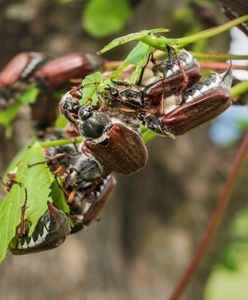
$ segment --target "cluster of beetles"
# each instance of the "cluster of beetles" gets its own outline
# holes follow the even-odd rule
[[[96,93],[99,100],[94,106],[90,97],[88,103],[82,105],[81,102],[85,87],[81,83],[75,86],[63,95],[59,103],[59,111],[69,121],[65,130],[49,129],[43,132],[42,138],[46,140],[54,140],[70,138],[73,143],[54,147],[43,150],[47,165],[55,176],[62,178],[60,187],[70,208],[70,212],[66,214],[48,202],[48,210],[39,220],[33,233],[29,235],[30,224],[25,218],[25,206],[21,211],[21,224],[17,227],[16,235],[10,244],[10,250],[15,254],[26,254],[54,248],[62,244],[68,235],[77,232],[97,219],[106,201],[116,184],[114,173],[129,175],[138,171],[146,165],[148,156],[146,147],[141,135],[140,129],[142,125],[159,135],[174,138],[206,122],[222,113],[232,104],[231,93],[232,76],[230,70],[221,75],[213,71],[206,79],[202,80],[199,63],[190,53],[183,49],[176,54],[172,49],[168,47],[168,58],[158,62],[150,55],[144,67],[136,84],[131,84],[127,81],[120,81],[112,80],[112,84],[105,87],[103,91]],[[101,68],[104,63],[100,58],[84,53],[69,54],[52,60],[46,55],[34,52],[18,54],[3,70],[0,74],[0,110],[5,110],[16,100],[19,94],[31,85],[37,86],[41,91],[42,98],[50,96],[52,92],[58,89],[67,87],[69,82],[82,82],[77,80]],[[4,183],[8,192],[14,184],[21,184],[15,181],[15,174],[10,172],[8,176],[8,182]],[[81,144],[74,143],[72,139],[81,135],[84,139]]]

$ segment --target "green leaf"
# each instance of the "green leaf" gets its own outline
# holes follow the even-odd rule
[[[16,233],[16,228],[20,222],[21,214],[21,206],[25,200],[25,196],[24,189],[19,186],[18,184],[14,184],[11,190],[7,195],[5,199],[0,201],[0,262],[5,258],[9,244],[12,239]]]
[[[53,202],[57,208],[61,210],[66,213],[69,213],[70,211],[69,205],[66,202],[64,194],[60,188],[59,187],[57,182],[55,181],[54,181],[51,187],[51,197],[53,200]]]
[[[25,91],[23,91],[19,97],[20,102],[23,103],[33,103],[35,102],[37,97],[39,93],[39,89],[38,89],[34,87],[32,88],[31,88]]]
[[[40,163],[44,161],[45,161],[43,152],[41,147],[39,143],[35,143],[31,148],[29,148],[25,156],[22,160],[18,168],[17,176],[17,181],[21,182],[22,184],[27,190],[28,197],[27,208],[25,216],[32,224],[30,231],[30,235],[35,227],[40,217],[44,214],[47,209],[47,202],[52,200],[50,196],[51,190],[51,186],[55,179],[54,176],[48,168],[46,163]],[[40,164],[32,165],[36,163]]]
[[[35,102],[39,92],[40,91],[36,88],[29,88],[31,89],[25,91],[21,93],[18,99],[12,104],[7,109],[0,111],[0,124],[1,124],[6,127],[10,127],[9,126],[15,118],[16,116],[23,104],[29,103],[33,103]]]
[[[60,116],[56,119],[55,124],[55,128],[58,129],[63,129],[68,123],[67,119],[63,116],[65,115],[58,115]]]
[[[141,72],[142,72],[143,68],[146,64],[148,60],[148,58],[153,49],[153,47],[149,46],[148,45],[141,42],[139,42],[143,44],[143,46],[140,50],[139,52],[139,56],[137,57],[137,61],[136,66],[134,70],[129,79],[130,83],[136,84],[138,80],[139,80]]]
[[[248,129],[248,120],[240,120],[242,119],[238,120],[238,124],[240,128],[244,130]]]
[[[54,176],[50,171],[46,164],[40,163],[44,161],[44,157],[42,149],[39,143],[36,143],[24,149],[15,160],[16,164],[12,163],[13,167],[17,168],[16,177],[16,181],[20,184],[14,183],[10,191],[0,204],[0,261],[3,260],[6,254],[7,248],[11,240],[15,235],[16,231],[16,227],[20,224],[21,208],[25,201],[25,188],[27,192],[27,199],[25,215],[25,219],[28,219],[31,223],[31,227],[29,233],[31,235],[40,217],[44,214],[47,209],[47,203],[48,201],[52,202],[51,193],[51,186],[55,180]]]
[[[136,65],[136,67],[133,73],[130,78],[130,82],[135,83],[135,82],[139,76],[143,66],[145,65],[148,59],[148,57],[153,48],[146,44],[142,42],[139,42],[132,50],[120,66],[113,72],[112,76],[113,78],[117,77],[119,73],[123,72],[130,64],[132,64]]]
[[[6,109],[2,111],[0,111],[0,124],[1,124],[6,127],[8,127],[16,116],[20,108],[21,108],[22,104],[21,102],[14,102],[11,106]]]
[[[150,130],[143,126],[141,126],[141,131],[144,142],[146,143],[152,139],[158,135],[154,132]]]
[[[27,152],[28,148],[32,147],[32,145],[38,140],[35,137],[33,138],[27,142],[26,146],[20,150],[12,160],[8,166],[4,174],[4,178],[2,179],[6,180],[7,179],[6,176],[9,172],[13,170],[17,167],[18,167],[23,158],[27,155]]]
[[[129,34],[115,39],[108,44],[102,49],[97,53],[100,54],[101,54],[106,52],[116,47],[124,44],[135,40],[139,40],[145,38],[145,37],[154,33],[158,33],[167,32],[169,31],[169,29],[163,28],[156,28],[158,29],[145,30],[134,33]]]
[[[82,84],[84,88],[88,86],[86,85],[90,85],[96,83],[100,83],[104,80],[102,80],[102,76],[101,72],[95,72],[87,76],[83,79]]]
[[[83,13],[83,26],[88,33],[95,37],[104,37],[112,34],[121,30],[127,20],[131,14],[131,10],[129,4],[127,0],[92,0],[87,2],[88,3]]]
[[[83,96],[81,101],[80,102],[81,105],[84,105],[88,103],[90,99],[92,100],[91,104],[94,105],[96,105],[97,104],[99,100],[96,94],[96,90],[97,91],[99,86],[103,81],[102,76],[100,72],[96,72],[94,73],[89,75],[85,77],[86,78],[82,81],[83,89]]]

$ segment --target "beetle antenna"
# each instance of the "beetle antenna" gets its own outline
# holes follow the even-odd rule
[[[233,77],[232,76],[232,62],[230,59],[230,65],[226,72],[225,73],[222,79],[222,80],[227,86],[231,87]]]

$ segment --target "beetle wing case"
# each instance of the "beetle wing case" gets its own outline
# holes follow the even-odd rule
[[[171,96],[171,95],[180,93],[180,86],[183,82],[183,76],[180,72],[179,74],[163,79],[157,81],[157,83],[154,83],[145,89],[145,93],[146,95],[150,100],[152,105],[159,105],[161,101],[161,96],[162,94],[164,98]],[[186,87],[186,88],[199,81],[201,74],[200,76],[200,71],[198,67],[194,67],[187,70],[185,70],[185,72],[188,77],[189,82],[188,83]]]
[[[224,74],[223,79],[216,73],[211,74],[205,81],[198,83],[189,90],[184,99],[187,102],[178,107],[170,113],[166,115],[162,121],[162,125],[166,127],[168,131],[176,135],[182,134],[197,126],[202,124],[216,117],[227,109],[232,103],[231,95],[230,91],[231,87],[232,77],[231,71]]]
[[[109,169],[115,172],[127,175],[134,173],[138,171],[146,165],[148,156],[146,147],[142,139],[139,134],[123,125],[119,123],[114,123],[107,132],[107,138],[108,136],[107,144],[103,143],[97,143],[92,140],[85,141],[85,146],[90,150],[92,154],[101,164],[105,166]]]
[[[15,56],[5,67],[0,74],[0,88],[10,88],[19,80],[24,80],[28,77],[46,60],[47,56],[41,53],[37,52],[24,52]]]
[[[76,79],[83,78],[91,72],[97,69],[101,66],[102,62],[100,58],[88,54],[82,53],[75,53],[71,54],[67,54],[50,61],[43,66],[36,74],[36,79],[43,85],[52,90],[63,86],[69,83],[70,79]]]

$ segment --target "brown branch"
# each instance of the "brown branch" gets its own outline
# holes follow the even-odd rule
[[[223,70],[228,70],[230,68],[230,64],[229,63],[217,62],[201,62],[200,64],[201,68],[206,69]],[[248,65],[232,65],[231,68],[237,70],[248,70]]]

